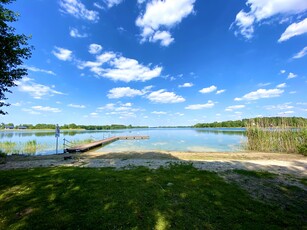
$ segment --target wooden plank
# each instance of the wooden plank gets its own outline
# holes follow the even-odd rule
[[[66,149],[66,152],[84,152],[96,147],[97,147],[101,145],[110,143],[114,141],[118,140],[118,137],[113,137],[109,138],[93,142],[86,144],[73,147],[69,148]]]
[[[68,153],[77,152],[85,152],[93,148],[106,144],[119,140],[138,140],[149,139],[149,136],[120,136],[118,137],[113,137],[97,141],[86,144],[73,147],[65,149],[64,152],[70,152]]]

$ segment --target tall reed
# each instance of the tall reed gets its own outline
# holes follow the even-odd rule
[[[37,150],[38,145],[36,141],[37,140],[34,140],[26,142],[24,146],[23,151],[28,154],[35,154]]]
[[[0,150],[3,151],[3,152],[9,154],[7,153],[12,153],[16,152],[16,148],[17,144],[16,142],[6,141],[4,142],[0,142]]]
[[[7,154],[34,154],[41,150],[45,149],[46,146],[42,145],[43,144],[38,144],[36,140],[31,140],[24,143],[18,143],[9,141],[1,142],[0,143],[0,151],[1,151]]]
[[[280,118],[277,123],[273,124],[271,119],[267,118],[260,119],[251,119],[247,122],[246,126],[247,138],[246,149],[255,151],[270,152],[300,153],[306,155],[307,155],[307,128],[304,123],[290,124],[287,119]]]

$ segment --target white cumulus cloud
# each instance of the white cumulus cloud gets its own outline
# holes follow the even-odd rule
[[[217,90],[216,94],[220,94],[225,92],[227,90],[223,89],[221,90]]]
[[[286,87],[286,83],[282,83],[278,85],[277,84],[276,88],[285,88]]]
[[[80,61],[78,65],[80,69],[86,68],[90,68],[90,71],[94,73],[98,76],[104,77],[116,81],[122,81],[126,82],[135,81],[147,81],[159,76],[162,71],[162,67],[158,66],[144,65],[140,63],[134,59],[123,57],[122,55],[111,52],[105,52],[99,55],[96,55],[96,61]]]
[[[139,96],[144,94],[144,92],[140,90],[129,88],[131,87],[117,87],[119,88],[114,88],[110,90],[108,95],[106,96],[111,99],[126,97],[132,97]]]
[[[72,60],[72,51],[64,48],[58,47],[55,46],[55,50],[52,51],[53,54],[60,60],[64,61],[68,61]]]
[[[278,42],[282,42],[287,40],[295,36],[301,35],[302,34],[307,33],[307,18],[304,19],[304,20],[297,23],[293,23],[287,27],[287,28],[281,36],[278,41]]]
[[[198,91],[201,93],[205,94],[206,93],[210,93],[217,90],[217,87],[213,85],[212,86],[205,88],[204,88]]]
[[[93,54],[97,54],[98,53],[103,49],[101,45],[97,44],[90,44],[89,49],[89,53]]]
[[[235,101],[250,100],[256,100],[264,98],[268,98],[279,97],[284,91],[285,90],[277,89],[259,89],[256,91],[254,91],[244,95],[243,97],[239,98],[235,98]]]
[[[79,30],[75,28],[71,28],[70,31],[70,33],[69,33],[71,37],[76,38],[85,38],[89,36],[85,33],[83,33],[79,32]]]
[[[110,9],[112,7],[118,5],[124,1],[122,0],[104,0],[104,1]]]
[[[292,79],[297,77],[297,74],[295,74],[291,72],[288,74],[287,80],[288,79]]]
[[[47,106],[32,106],[33,111],[34,110],[46,112],[50,112],[57,113],[62,111],[58,108],[55,108]]]
[[[234,106],[230,106],[226,107],[225,111],[232,111],[237,109],[241,109],[245,107],[245,105],[232,105]]]
[[[33,98],[37,99],[41,99],[46,96],[52,96],[56,94],[61,95],[65,94],[63,93],[52,89],[52,87],[36,83],[30,78],[26,77],[18,81],[14,82],[18,85],[18,89],[19,91],[29,93]]]
[[[180,88],[186,88],[194,86],[193,85],[193,83],[184,83],[184,84],[177,86]]]
[[[236,27],[235,34],[240,34],[247,39],[252,39],[255,29],[255,25],[261,25],[262,21],[270,19],[275,16],[284,17],[289,17],[289,15],[298,15],[303,12],[307,10],[307,0],[247,0],[246,4],[250,11],[241,10],[236,16],[236,18],[231,27],[232,28]]]
[[[60,0],[59,5],[60,3],[60,11],[63,13],[69,14],[77,18],[83,19],[95,22],[98,21],[99,17],[99,13],[97,11],[89,10],[87,9],[83,3],[79,0]]]
[[[194,104],[186,106],[185,109],[190,110],[197,110],[210,108],[214,107],[215,103],[213,101],[209,100],[206,104]]]
[[[145,12],[140,14],[136,21],[136,25],[142,30],[141,34],[142,38],[142,42],[148,41],[151,42],[155,42],[160,41],[161,45],[167,46],[175,40],[171,37],[170,29],[181,22],[182,20],[193,12],[195,0],[162,0],[152,0],[147,3]]]
[[[146,96],[151,101],[157,103],[178,103],[183,102],[186,100],[181,96],[177,95],[173,92],[167,92],[166,90],[162,89],[157,91],[152,92]]]

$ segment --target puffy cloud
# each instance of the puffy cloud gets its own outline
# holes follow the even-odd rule
[[[292,109],[295,107],[289,104],[292,104],[290,103],[285,103],[283,104],[273,105],[265,106],[264,108],[268,110],[285,110]]]
[[[302,21],[297,23],[293,23],[289,26],[287,28],[281,36],[278,41],[278,42],[282,42],[287,40],[295,36],[301,35],[302,34],[307,33],[307,18],[306,18]]]
[[[89,49],[89,53],[93,54],[97,54],[98,53],[103,49],[101,45],[97,44],[90,44]]]
[[[235,105],[233,106],[229,106],[224,110],[227,111],[232,111],[238,109],[244,108],[246,106],[244,105]]]
[[[223,89],[222,90],[218,90],[216,93],[216,94],[220,94],[225,92],[227,90]]]
[[[287,80],[288,79],[296,78],[297,76],[297,75],[291,72],[288,74]]]
[[[285,90],[277,89],[267,89],[269,90],[263,89],[258,89],[257,91],[251,92],[247,94],[246,94],[241,98],[235,98],[235,101],[250,100],[257,100],[262,98],[266,98],[279,97],[284,91]]]
[[[59,5],[60,3],[60,11],[63,13],[69,14],[77,18],[79,18],[95,22],[98,21],[99,17],[99,16],[98,12],[91,10],[86,9],[85,5],[79,0],[60,0]]]
[[[284,83],[277,85],[276,88],[285,88],[286,87],[286,83]]]
[[[56,75],[53,71],[42,69],[32,66],[27,66],[25,65],[24,67],[31,71],[36,72],[40,72],[52,75]]]
[[[157,103],[177,103],[184,102],[185,100],[182,96],[176,95],[176,94],[172,92],[168,92],[163,89],[156,91],[150,93],[147,97],[150,101]]]
[[[82,69],[88,67],[94,73],[99,76],[111,79],[111,80],[128,82],[133,81],[146,81],[156,77],[160,76],[162,69],[163,68],[159,66],[151,67],[151,65],[146,66],[142,64],[140,64],[137,60],[124,57],[118,54],[111,52],[106,52],[96,56],[96,61],[88,61],[84,62],[80,61],[78,67]]]
[[[286,70],[280,70],[281,75],[282,74],[286,73]]]
[[[157,66],[152,69],[148,67],[141,64],[139,64],[137,60],[123,57],[118,57],[120,58],[116,58],[110,63],[113,68],[111,69],[107,69],[103,75],[104,76],[113,80],[119,80],[127,82],[134,81],[146,81],[156,77],[160,75],[162,68]]]
[[[114,88],[109,91],[108,98],[114,99],[117,98],[128,97],[132,97],[139,96],[144,94],[144,92],[140,90],[129,88],[131,87],[117,87],[119,88]]]
[[[239,29],[240,30],[235,32],[236,36],[239,33],[246,38],[249,39],[253,37],[254,29],[253,24],[255,20],[254,16],[245,12],[241,10],[236,16],[235,24],[238,26]]]
[[[293,56],[293,59],[298,59],[304,57],[307,53],[307,46],[305,47],[299,52]]]
[[[202,89],[198,92],[205,94],[206,93],[210,93],[218,89],[217,88],[217,87],[213,85],[212,86],[205,88]]]
[[[178,86],[178,87],[183,88],[192,87],[193,85],[193,83],[185,83],[183,84]]]
[[[78,38],[84,38],[89,36],[85,33],[83,34],[78,31],[79,30],[75,28],[71,28],[70,31],[70,33],[69,33],[71,37]]]
[[[124,1],[122,0],[104,0],[104,1],[110,9],[112,7],[118,5]]]
[[[194,104],[186,106],[185,109],[190,110],[198,110],[203,109],[210,108],[214,107],[215,103],[213,101],[209,100],[206,104]]]
[[[22,111],[26,112],[32,115],[40,115],[41,113],[42,112],[35,111],[32,109],[27,108],[23,108]]]
[[[160,44],[163,46],[169,46],[174,40],[171,35],[170,32],[164,31],[158,31],[153,35],[152,40],[153,42],[160,41]]]
[[[148,41],[151,42],[155,42],[160,41],[162,46],[167,46],[174,41],[169,31],[173,27],[178,24],[186,17],[192,13],[193,11],[195,0],[175,0],[177,1],[170,0],[166,0],[162,1],[158,0],[151,0],[148,4],[147,2],[145,13],[141,14],[136,20],[136,24],[142,31],[141,35],[142,37],[142,42]],[[145,1],[141,1],[142,4]]]
[[[87,107],[84,105],[72,104],[68,104],[69,107],[82,109],[85,108]]]
[[[167,113],[168,112],[160,111],[155,111],[151,112],[152,114],[161,115],[166,115]]]
[[[48,86],[40,84],[35,83],[31,78],[26,77],[18,81],[14,82],[18,85],[18,89],[19,91],[29,93],[32,97],[36,99],[40,99],[46,96],[52,96],[56,94],[61,95],[63,95],[64,94],[60,92],[55,90]]]
[[[138,108],[134,108],[132,107],[132,103],[127,103],[123,104],[119,102],[116,104],[110,103],[102,107],[99,107],[98,110],[107,110],[106,115],[113,115],[111,116],[118,115],[124,117],[136,117],[136,112],[140,111],[140,109]]]
[[[69,50],[64,48],[56,47],[55,45],[55,50],[52,51],[53,54],[59,59],[63,61],[68,61],[72,60],[72,51]]]
[[[235,35],[240,34],[247,39],[251,39],[253,36],[255,24],[260,24],[263,20],[269,19],[274,16],[283,16],[296,15],[303,12],[307,10],[307,0],[272,0],[268,1],[260,0],[247,0],[246,5],[250,8],[248,12],[242,10],[237,14],[234,22],[232,23],[231,28],[236,27]]]
[[[58,108],[55,108],[47,106],[48,107],[40,106],[32,106],[33,111],[34,110],[46,112],[50,112],[57,113],[62,111]]]

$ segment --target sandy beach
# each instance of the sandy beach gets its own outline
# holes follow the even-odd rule
[[[112,152],[108,153],[100,152],[91,152],[72,154],[68,154],[41,156],[8,156],[6,163],[0,165],[0,170],[4,170],[24,168],[65,166],[70,167],[92,167],[97,168],[101,167],[128,168],[139,166],[143,166],[155,169],[161,166],[166,166],[172,163],[192,163],[197,169],[220,172],[236,169],[261,170],[279,174],[290,174],[301,177],[307,176],[307,157],[296,154],[270,153],[248,152],[208,152],[204,153],[190,152],[168,152],[164,151],[144,152],[126,151],[128,152]],[[67,157],[70,159],[65,159]]]

